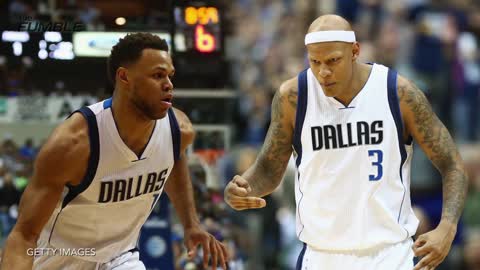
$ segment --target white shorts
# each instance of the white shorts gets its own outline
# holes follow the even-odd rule
[[[133,250],[124,253],[106,263],[102,263],[83,260],[77,257],[72,256],[46,255],[35,257],[32,270],[146,270],[145,266],[140,260],[138,250]]]
[[[412,270],[414,266],[414,254],[412,248],[413,240],[410,238],[402,242],[370,250],[348,251],[343,252],[318,250],[314,250],[306,245],[300,254],[297,265],[296,270],[379,270]]]

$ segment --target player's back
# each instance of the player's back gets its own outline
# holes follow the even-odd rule
[[[87,120],[89,130],[90,158],[85,177],[78,186],[65,188],[60,201],[42,232],[37,246],[52,246],[56,248],[82,248],[95,249],[96,256],[88,257],[82,259],[101,262],[105,262],[126,251],[136,247],[140,230],[161,193],[176,160],[179,156],[180,131],[172,109],[168,110],[168,115],[162,119],[157,120],[149,141],[141,156],[137,156],[134,152],[127,147],[120,137],[113,116],[111,108],[112,100],[108,99],[80,110]]]
[[[334,98],[327,97],[309,68],[299,75],[299,89],[294,142],[298,172],[296,182],[297,220],[297,234],[301,240],[314,248],[324,250],[353,250],[370,248],[384,244],[397,243],[415,234],[418,222],[411,209],[409,189],[412,146],[403,143],[402,123],[396,89],[396,73],[381,65],[374,64],[366,84],[349,105],[345,106]]]

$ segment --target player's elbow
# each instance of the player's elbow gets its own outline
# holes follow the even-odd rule
[[[466,176],[466,170],[464,165],[460,157],[456,157],[452,157],[448,159],[443,160],[443,162],[437,162],[437,164],[436,165],[440,173],[443,177],[443,178],[448,177],[452,175],[459,175]]]
[[[12,230],[9,237],[17,239],[23,242],[26,242],[32,245],[36,245],[37,242],[40,236],[41,231],[37,230],[36,230],[27,224],[17,223],[12,229]]]

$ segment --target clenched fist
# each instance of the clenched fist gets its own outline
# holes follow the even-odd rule
[[[243,177],[236,175],[233,180],[229,182],[225,189],[224,194],[224,198],[226,203],[236,210],[242,210],[249,209],[262,208],[266,206],[266,203],[264,199],[257,197],[249,196],[252,190],[248,182]]]

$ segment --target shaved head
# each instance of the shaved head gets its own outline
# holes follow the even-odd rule
[[[352,31],[352,28],[350,24],[347,20],[340,16],[331,14],[327,14],[319,17],[311,23],[311,24],[308,30],[308,33],[319,31],[341,30],[346,31]]]
[[[328,37],[329,33],[325,33],[325,37],[326,41],[315,42],[315,40],[306,44],[311,70],[321,87],[326,96],[340,98],[348,101],[353,90],[352,86],[356,81],[354,83],[355,69],[357,69],[356,60],[359,54],[360,48],[358,42],[353,42],[337,40],[332,36],[332,41],[328,41]],[[331,14],[327,14],[319,17],[311,23],[307,33],[327,31],[353,31],[349,22],[341,16]]]

